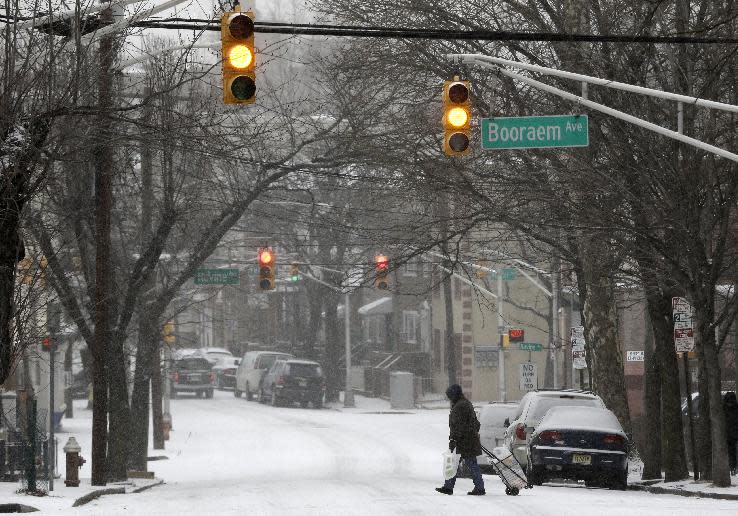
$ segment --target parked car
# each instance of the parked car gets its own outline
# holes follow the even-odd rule
[[[208,398],[213,398],[213,386],[214,376],[211,370],[212,366],[211,362],[202,357],[192,356],[173,361],[170,376],[170,394],[172,398],[176,398],[181,392],[191,392],[198,396],[203,395]]]
[[[490,403],[479,408],[478,417],[481,426],[479,432],[481,444],[489,450],[504,445],[506,425],[504,424],[505,420],[513,416],[518,406],[518,402],[510,403],[497,402]],[[492,472],[493,468],[489,463],[489,458],[484,454],[477,458],[481,469],[486,472]]]
[[[576,480],[584,480],[587,486],[600,486],[614,489],[625,490],[627,486],[628,462],[628,440],[616,416],[609,409],[587,406],[557,406],[549,409],[531,436],[528,448],[527,474],[529,483],[539,485],[551,478],[560,478]]]
[[[544,390],[542,391],[530,391],[524,395],[505,431],[505,445],[514,455],[524,468],[527,463],[528,444],[530,436],[539,422],[550,408],[557,406],[585,406],[597,408],[606,408],[599,396],[588,392],[569,390]]]
[[[237,368],[241,361],[241,359],[230,357],[223,357],[219,358],[217,363],[211,369],[215,376],[215,388],[222,390],[229,389],[234,389]]]
[[[269,402],[274,406],[299,402],[302,407],[306,407],[310,401],[316,409],[322,408],[323,404],[326,386],[322,369],[319,363],[305,360],[291,359],[287,360],[277,360],[265,375],[263,379],[259,394],[259,401],[263,403]]]
[[[259,391],[263,377],[266,372],[274,363],[278,359],[287,359],[294,358],[291,354],[285,353],[266,351],[252,351],[244,354],[236,373],[236,381],[234,389],[234,395],[239,398],[243,392],[246,394],[246,399],[251,400]]]

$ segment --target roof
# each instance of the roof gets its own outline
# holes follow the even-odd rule
[[[299,364],[314,365],[320,366],[321,365],[317,362],[309,360],[299,359],[288,359],[286,360],[280,360],[278,361],[283,361],[290,364],[299,363]]]
[[[388,314],[392,313],[392,297],[383,297],[362,306],[358,310],[358,314],[363,316],[380,315]]]
[[[616,433],[625,436],[622,427],[614,413],[607,409],[581,406],[560,406],[550,408],[536,428],[536,434],[545,429],[568,430],[577,430]]]

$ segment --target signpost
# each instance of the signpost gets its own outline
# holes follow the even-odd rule
[[[195,272],[194,285],[236,285],[240,284],[240,278],[239,269],[232,268],[234,269],[199,269]]]
[[[520,391],[529,391],[533,390],[537,388],[537,369],[536,364],[530,362],[520,364]]]
[[[541,343],[526,342],[522,342],[521,344],[520,342],[520,350],[531,351],[542,351],[543,347]]]
[[[573,368],[582,370],[587,368],[586,359],[585,343],[584,332],[584,326],[571,327],[571,338],[572,358]]]
[[[672,307],[674,323],[674,339],[676,352],[690,352],[694,351],[693,320],[692,321],[693,312],[692,308],[688,301],[682,297],[672,297]]]
[[[589,145],[588,132],[588,115],[555,115],[550,116],[508,117],[485,118],[481,119],[481,145],[483,150],[518,149],[576,147],[585,147]]]

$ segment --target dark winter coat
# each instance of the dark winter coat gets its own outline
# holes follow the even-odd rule
[[[729,440],[738,440],[738,402],[736,402],[736,397],[734,393],[730,392],[724,396],[724,402],[723,406],[726,423],[726,434]]]
[[[453,403],[449,417],[450,434],[449,439],[455,441],[457,446],[456,451],[463,457],[475,457],[482,454],[481,445],[479,435],[480,424],[470,401],[461,395],[459,399]]]

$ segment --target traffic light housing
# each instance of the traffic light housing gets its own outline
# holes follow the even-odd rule
[[[389,270],[389,258],[384,255],[377,255],[374,260],[375,262],[375,288],[382,290],[387,290],[389,287],[389,278],[388,274]]]
[[[509,342],[523,342],[525,338],[524,329],[518,328],[511,328],[508,330]]]
[[[299,265],[296,263],[292,263],[290,267],[290,280],[293,282],[298,282],[300,278],[300,276]]]
[[[176,335],[173,334],[174,330],[174,325],[171,321],[167,321],[169,322],[165,323],[162,329],[162,337],[165,343],[171,346],[176,342]]]
[[[224,97],[224,104],[249,104],[254,102],[256,98],[255,72],[254,74],[256,56],[254,45],[254,14],[250,11],[245,12],[231,11],[223,14],[221,21],[222,67],[222,74]]]
[[[457,156],[466,154],[470,152],[470,138],[471,132],[470,127],[471,113],[470,90],[471,86],[469,81],[463,81],[456,75],[453,80],[444,82],[443,93],[443,101],[444,153],[448,156]]]
[[[41,347],[43,351],[48,352],[52,352],[50,351],[56,350],[56,340],[54,337],[50,336],[45,336],[41,341]]]
[[[258,251],[259,277],[259,288],[262,290],[271,290],[275,288],[275,277],[276,255],[271,248],[260,248]]]

